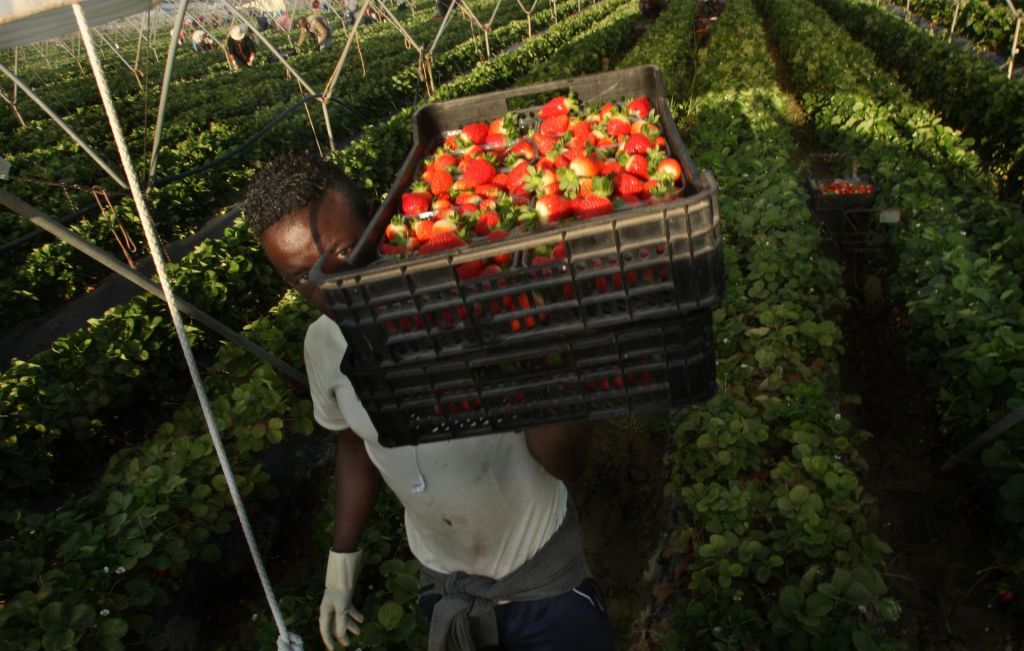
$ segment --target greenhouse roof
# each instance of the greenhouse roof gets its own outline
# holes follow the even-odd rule
[[[11,48],[51,38],[63,36],[78,31],[72,8],[73,0],[0,0],[0,48]],[[157,4],[157,0],[82,0],[81,5],[90,26],[97,26],[124,17],[146,11]]]

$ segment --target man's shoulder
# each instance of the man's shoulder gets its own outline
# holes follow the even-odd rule
[[[347,347],[347,343],[339,327],[335,321],[326,315],[321,315],[308,326],[305,336],[304,343],[307,350],[311,348],[316,349],[320,349],[326,346],[335,347],[339,346]]]

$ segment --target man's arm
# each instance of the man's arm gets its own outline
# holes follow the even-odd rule
[[[592,436],[592,429],[589,422],[580,422],[576,423],[565,423],[531,428],[526,431],[527,445],[532,456],[553,476],[561,480],[571,480],[577,478],[583,471]]]
[[[340,552],[351,552],[357,549],[361,533],[373,509],[379,492],[381,477],[379,472],[370,459],[363,442],[351,429],[337,432],[337,442],[335,476],[335,518],[334,522],[333,551]]]

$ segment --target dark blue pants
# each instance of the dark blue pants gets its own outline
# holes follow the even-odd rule
[[[613,639],[603,600],[593,579],[586,579],[580,586],[566,593],[545,599],[504,604],[495,607],[500,643],[493,651],[613,651]],[[429,621],[435,605],[441,598],[437,595],[425,595],[420,598],[420,609]]]

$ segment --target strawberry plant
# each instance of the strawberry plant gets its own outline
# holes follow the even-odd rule
[[[879,201],[901,208],[909,226],[892,242],[899,254],[899,264],[891,279],[894,297],[906,306],[900,328],[912,362],[927,375],[945,430],[977,433],[1019,404],[1023,341],[1019,336],[1023,311],[1017,248],[1021,245],[1017,213],[992,198],[966,189],[964,197],[950,196],[947,182],[933,164],[936,156],[956,156],[964,146],[948,129],[938,128],[924,110],[906,101],[892,107],[870,97],[870,85],[823,76],[809,62],[826,61],[831,68],[855,67],[866,77],[894,88],[896,83],[868,62],[870,58],[818,8],[803,2],[764,2],[767,16],[779,34],[780,49],[806,99],[820,137],[841,150],[856,151],[881,187]],[[1021,580],[1020,498],[1014,478],[1022,466],[1021,429],[1016,429],[982,455],[1002,501],[1000,511],[1007,526],[1008,542],[1001,566]],[[979,206],[992,208],[979,213]]]

